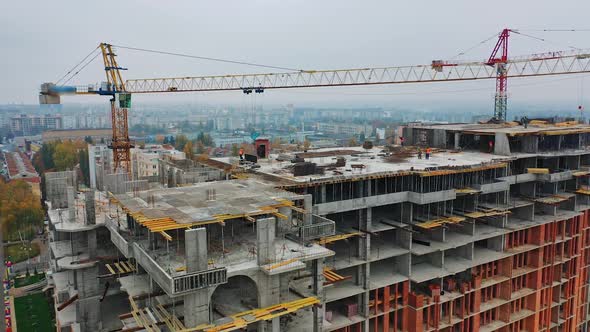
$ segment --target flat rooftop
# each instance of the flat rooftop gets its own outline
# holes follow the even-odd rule
[[[493,135],[496,133],[504,133],[510,136],[533,135],[544,135],[551,134],[560,135],[579,133],[590,133],[590,125],[573,122],[555,123],[547,123],[543,121],[533,121],[526,127],[515,122],[481,124],[467,123],[445,124],[409,127],[419,129],[440,129],[444,130],[485,135]]]
[[[254,170],[260,174],[274,177],[278,180],[288,180],[294,184],[332,179],[344,179],[383,174],[391,174],[415,171],[431,170],[435,168],[464,167],[477,167],[509,160],[512,158],[486,153],[465,151],[461,152],[454,151],[436,150],[427,161],[424,155],[419,160],[415,150],[408,148],[410,154],[403,158],[390,159],[397,153],[387,154],[386,148],[381,146],[365,149],[361,147],[350,147],[328,148],[311,150],[306,153],[300,152],[295,152],[291,154],[303,156],[306,162],[312,162],[324,169],[324,174],[315,174],[295,176],[292,169],[294,165],[291,161],[280,161],[277,154],[271,154],[269,159],[258,159],[259,168]],[[236,158],[214,158],[215,160],[229,164],[236,162]],[[338,157],[344,158],[346,162],[344,166],[335,166]]]
[[[57,231],[62,232],[74,232],[90,230],[98,227],[104,224],[105,218],[108,211],[107,207],[108,203],[108,200],[105,194],[99,191],[95,191],[95,224],[89,224],[86,219],[86,201],[84,193],[80,192],[77,192],[75,198],[75,219],[70,221],[68,208],[61,208],[55,209],[51,207],[51,202],[47,201],[46,202],[48,209],[47,213],[51,222]]]
[[[274,188],[271,184],[253,179],[201,183],[189,186],[173,188],[156,189],[134,193],[117,194],[113,195],[116,201],[132,215],[145,219],[153,219],[170,218],[177,224],[192,224],[202,222],[217,221],[221,218],[248,216],[267,213],[275,207],[285,206],[285,202],[300,196],[293,193]]]

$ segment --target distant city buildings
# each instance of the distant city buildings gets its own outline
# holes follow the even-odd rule
[[[93,141],[98,142],[102,140],[110,140],[112,137],[112,131],[109,127],[109,129],[76,129],[58,130],[54,130],[44,131],[42,134],[42,142],[51,142],[59,140],[83,140],[89,136]]]
[[[335,122],[317,122],[316,125],[316,130],[323,133],[327,134],[346,135],[351,135],[349,136],[364,134],[368,136],[372,133],[372,126],[368,124],[337,123]]]
[[[20,116],[10,117],[10,128],[13,133],[20,136],[25,136],[38,134],[46,130],[61,129],[63,128],[63,120],[61,115],[53,115],[49,114],[41,115],[33,115],[21,114]]]

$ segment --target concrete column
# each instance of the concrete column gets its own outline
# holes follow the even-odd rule
[[[289,300],[289,284],[291,276],[291,274],[289,273],[285,273],[280,275],[279,280],[279,296],[280,296],[279,300],[281,303],[286,302]]]
[[[401,205],[401,222],[410,223],[412,222],[413,216],[413,210],[412,212],[413,207],[413,203],[407,202],[402,202]]]
[[[100,303],[99,301],[101,296],[96,296],[89,298],[84,298],[78,299],[75,303],[76,307],[77,321],[80,325],[80,331],[86,332],[89,331],[99,331],[101,328],[101,320]]]
[[[187,273],[195,272],[205,270],[208,268],[206,229],[205,228],[189,229],[185,231],[185,249]]]
[[[357,180],[358,188],[357,186],[358,194],[358,198],[360,198],[364,197],[364,185],[365,181],[363,180],[359,180],[358,182]]]
[[[76,213],[75,198],[75,194],[74,189],[72,186],[68,186],[66,189],[67,202],[68,212],[68,221],[71,222],[75,222],[76,218],[75,211]]]
[[[92,258],[96,257],[97,253],[97,233],[95,229],[94,229],[87,231],[88,249],[88,253],[90,258]]]
[[[325,203],[326,201],[326,186],[327,185],[323,184],[321,185],[320,186],[320,196],[318,202],[319,203]]]
[[[256,221],[257,233],[257,255],[258,265],[263,265],[268,264],[275,261],[276,257],[274,242],[275,243],[276,222],[274,217],[270,218],[259,219]]]
[[[499,155],[510,156],[511,152],[510,151],[509,141],[507,135],[504,133],[496,133],[495,136],[495,140],[494,149],[493,153]]]
[[[323,288],[324,279],[323,272],[324,267],[324,263],[323,259],[313,260],[312,267],[312,276],[313,280],[312,282],[313,292],[316,297],[320,300],[321,306],[315,306],[312,308],[313,322],[313,332],[321,332],[323,329],[323,323],[325,307],[325,292]]]
[[[318,208],[313,206],[313,198],[311,194],[306,194],[308,195],[305,195],[303,200],[304,202],[304,210],[312,212],[313,210]],[[308,225],[312,223],[311,214],[307,214],[303,217],[305,218],[304,223],[306,225]]]
[[[460,143],[461,133],[457,132],[453,135],[455,136],[454,143],[454,149],[460,149]]]
[[[369,230],[371,226],[372,208],[363,209],[357,210],[357,216],[359,221],[359,225],[361,230]],[[364,234],[364,236],[359,237],[359,241],[358,254],[359,258],[366,260],[370,257],[370,234]]]
[[[96,224],[95,202],[95,191],[93,190],[89,190],[85,192],[84,193],[85,200],[86,224]]]
[[[206,229],[204,228],[185,230],[185,249],[187,273],[191,273],[208,269],[207,245]],[[209,322],[209,309],[210,303],[209,290],[205,288],[184,296],[185,324],[188,328],[196,327],[197,325]]]
[[[283,294],[281,290],[283,280],[281,275],[267,275],[263,273],[259,273],[257,284],[259,293],[259,297],[258,301],[261,308],[277,304],[283,301],[281,299],[282,295],[288,296],[288,279],[287,282],[287,293]],[[280,332],[280,317],[276,317],[269,322],[265,321],[258,322],[258,331],[263,332]]]

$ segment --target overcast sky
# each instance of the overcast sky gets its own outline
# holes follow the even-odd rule
[[[0,8],[0,39],[2,46],[0,57],[0,103],[36,103],[39,83],[55,81],[101,42],[204,56],[246,61],[293,68],[320,69],[427,64],[434,59],[449,59],[506,27],[517,29],[588,29],[589,1],[501,0],[491,2],[468,0],[422,1],[376,1],[312,0],[188,1],[123,0],[82,1],[78,0],[30,1],[4,1]],[[135,96],[137,102],[292,103],[296,105],[331,104],[394,105],[398,103],[416,103],[436,105],[461,101],[492,104],[494,81],[457,83],[442,83],[402,86],[283,90],[266,92],[255,101],[236,92]],[[258,68],[118,50],[119,63],[130,70],[124,72],[125,78],[139,78],[261,72]],[[509,84],[511,102],[518,103],[560,102],[575,107],[581,98],[590,100],[590,78],[583,90],[583,76],[512,80]],[[516,55],[566,49],[570,45],[590,49],[590,32],[546,32],[528,31],[532,35],[547,38],[547,43],[516,35],[512,37],[510,53]],[[97,83],[105,79],[99,57],[71,82],[77,84]],[[464,58],[478,60],[488,57],[495,41],[491,41],[468,53]],[[101,97],[67,97],[63,102],[102,102]]]

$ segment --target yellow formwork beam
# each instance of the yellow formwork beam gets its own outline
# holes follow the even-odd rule
[[[549,169],[547,168],[528,168],[526,169],[527,173],[534,174],[549,174]]]
[[[294,262],[298,261],[297,257],[292,259],[289,259],[272,265],[265,268],[267,271],[271,271],[272,270],[280,267],[285,266]]]
[[[486,217],[501,216],[506,215],[512,213],[509,211],[488,211],[486,212],[482,211],[477,211],[473,212],[467,213],[464,216],[468,218],[476,219],[479,218]]]
[[[121,267],[119,263],[114,263],[115,266],[119,272],[120,273],[125,273],[125,270]]]
[[[283,214],[278,212],[275,212],[271,214],[277,217],[277,218],[285,220],[289,220],[288,216],[287,216]]]
[[[456,224],[466,220],[466,218],[461,216],[451,216],[449,217],[445,217],[418,223],[414,225],[426,229],[430,229],[442,226],[445,224]]]
[[[482,165],[484,166],[455,169],[445,169],[429,171],[418,171],[416,172],[419,176],[424,177],[435,176],[455,174],[468,173],[493,169],[504,168],[508,165],[505,163],[494,163],[496,164]]]
[[[242,329],[255,322],[270,320],[284,315],[289,314],[310,306],[316,305],[320,303],[319,299],[315,297],[309,297],[289,302],[286,302],[260,309],[255,309],[229,316],[230,322],[216,326],[211,324],[206,324],[200,325],[195,328],[181,330],[176,332],[192,332],[196,331],[213,332],[227,332]]]
[[[482,191],[472,188],[458,188],[454,191],[458,194],[473,194],[481,192]]]
[[[105,266],[109,271],[112,275],[116,275],[117,274],[114,269],[109,265],[111,264],[106,264]]]
[[[323,275],[327,281],[323,284],[329,284],[349,279],[352,277],[350,276],[343,276],[328,268],[324,268],[323,273]]]
[[[168,241],[172,241],[172,237],[167,233],[164,231],[160,231],[159,233]]]
[[[321,245],[323,245],[350,238],[350,237],[359,236],[363,233],[360,232],[351,232],[353,233],[339,234],[321,238],[317,241],[316,242]]]

